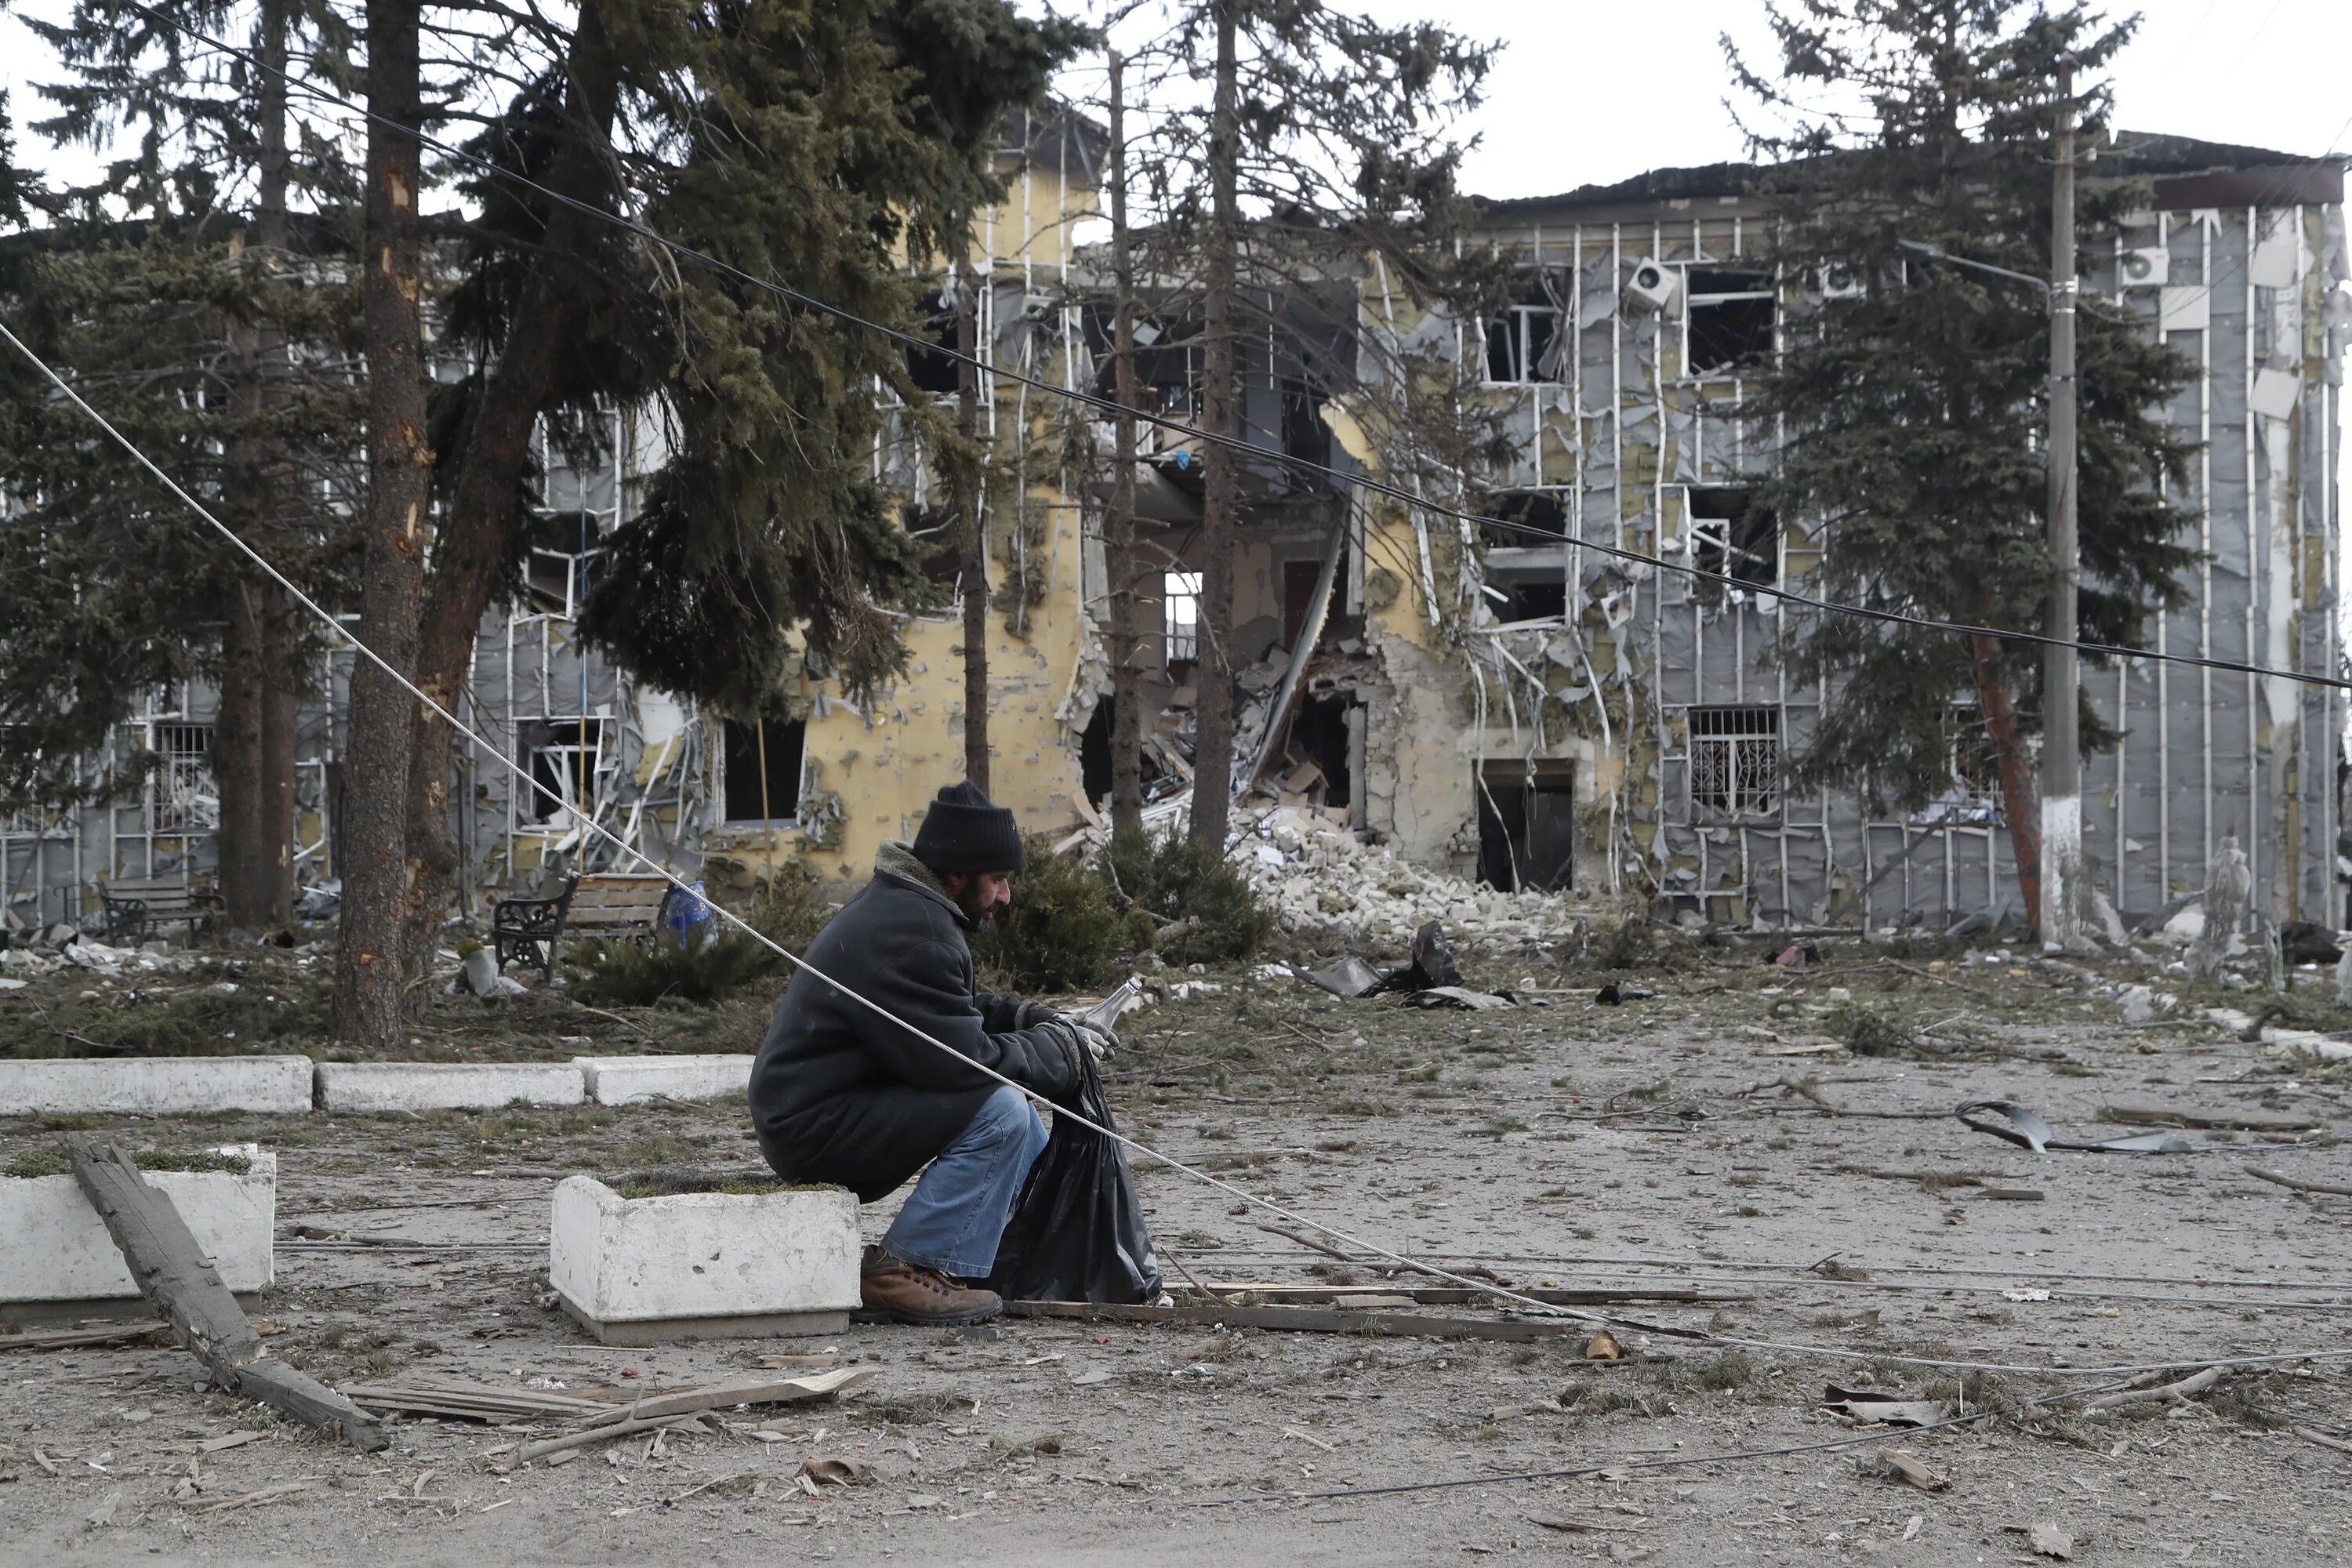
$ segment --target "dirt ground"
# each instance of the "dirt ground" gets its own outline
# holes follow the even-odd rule
[[[1207,974],[1222,990],[1131,1017],[1112,1086],[1124,1129],[1249,1191],[1397,1250],[1528,1287],[1706,1290],[1731,1300],[1622,1305],[1620,1363],[1588,1360],[1583,1329],[1537,1343],[1016,1319],[969,1333],[862,1327],[831,1337],[604,1349],[574,1329],[545,1295],[547,1194],[563,1173],[682,1163],[751,1170],[758,1157],[740,1106],[496,1111],[400,1117],[70,1119],[138,1148],[257,1141],[279,1151],[278,1284],[257,1308],[276,1352],[327,1380],[641,1389],[741,1377],[765,1355],[830,1351],[880,1375],[840,1403],[740,1413],[708,1434],[613,1443],[559,1468],[498,1468],[518,1429],[404,1418],[387,1454],[362,1457],[205,1389],[194,1358],[158,1343],[0,1355],[0,1563],[367,1562],[391,1564],[969,1561],[1057,1564],[1142,1552],[1160,1563],[1412,1563],[1517,1554],[1672,1565],[1873,1558],[1931,1564],[2038,1561],[2026,1531],[2054,1524],[2081,1563],[2327,1563],[2352,1560],[2352,1200],[2261,1181],[2245,1168],[2347,1184],[2347,1075],[2241,1039],[2201,1010],[2269,999],[2253,988],[2196,990],[2131,963],[2048,965],[2020,949],[1843,942],[1801,969],[1768,964],[1762,948],[1679,942],[1613,975],[1474,964],[1471,981],[1549,1005],[1468,1014],[1331,998],[1290,977]],[[1211,1286],[1384,1282],[1264,1227],[1296,1226],[1173,1172],[1139,1172],[1156,1239]],[[1990,1097],[2028,1104],[2071,1139],[2146,1132],[2114,1110],[2146,1106],[2272,1127],[2189,1129],[2185,1154],[2032,1153],[1961,1126],[1952,1106]],[[1902,1357],[2021,1368],[2168,1365],[2324,1352],[2232,1372],[2200,1398],[2096,1413],[2048,1396],[2125,1380],[1906,1365]],[[1928,1432],[1860,1426],[1822,1406],[1828,1384],[1990,1415]],[[670,1039],[672,1024],[547,1005],[547,1050]],[[864,1460],[873,1483],[809,1497],[792,1479],[808,1455]],[[757,1010],[739,1005],[690,1029],[696,1049],[751,1049]],[[2134,981],[2182,999],[2177,1013],[2129,1026],[2112,993]],[[2292,1020],[2332,1025],[2321,974],[2298,974]],[[57,1124],[0,1121],[0,1164],[46,1142]],[[1881,1450],[1908,1453],[1949,1483],[1924,1491],[1892,1474]],[[0,1008],[84,1001],[53,976]],[[1487,1306],[1422,1305],[1480,1326],[1511,1321]],[[782,1414],[784,1441],[754,1441],[747,1428]],[[203,1443],[239,1429],[267,1436],[209,1454]]]

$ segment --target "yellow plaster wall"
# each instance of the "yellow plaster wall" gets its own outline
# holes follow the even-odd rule
[[[862,710],[849,706],[833,683],[803,680],[803,700],[830,699],[820,714],[813,700],[807,724],[800,828],[720,827],[706,837],[705,849],[759,877],[796,860],[829,881],[864,881],[884,839],[911,837],[940,787],[964,778],[965,713],[961,612],[909,622],[908,674]],[[1024,831],[1062,834],[1082,822],[1083,795],[1075,735],[1063,715],[1082,722],[1090,709],[1087,619],[1082,603],[1081,514],[1076,502],[1051,486],[1032,484],[1024,499],[1029,521],[1043,520],[1042,537],[1032,542],[1030,565],[1045,584],[1044,598],[1027,608],[1025,630],[1018,636],[992,605],[989,615],[990,792],[993,801],[1014,809]],[[1067,222],[1095,211],[1094,193],[1049,169],[1011,178],[1009,199],[981,226],[975,264],[992,255],[992,271],[999,279],[1032,273],[1049,287],[1069,250]],[[1013,441],[1020,415],[1014,389],[1001,386],[997,412],[1003,442]],[[1033,396],[1028,407],[1033,450],[1051,407]],[[1013,509],[1007,495],[995,504],[993,527],[1013,527]],[[992,586],[1002,587],[1008,569],[992,560]],[[1045,364],[1035,373],[1057,378],[1058,365]]]

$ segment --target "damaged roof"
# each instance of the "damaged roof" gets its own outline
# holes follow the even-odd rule
[[[2097,149],[2094,174],[2150,179],[2158,208],[2336,203],[2342,200],[2347,154],[2304,155],[2152,132],[2124,131]],[[1761,195],[1763,180],[1777,166],[1734,161],[1696,166],[1654,169],[1612,184],[1584,185],[1553,195],[1483,201],[1486,216],[1502,218],[1584,208],[1627,207],[1713,200],[1726,203]]]

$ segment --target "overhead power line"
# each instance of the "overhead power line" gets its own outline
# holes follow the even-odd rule
[[[1210,431],[1148,411],[1123,408],[1116,400],[994,364],[872,319],[785,283],[755,275],[732,263],[662,235],[645,224],[546,186],[492,161],[375,113],[358,103],[270,66],[253,54],[133,0],[133,7],[162,26],[286,83],[289,89],[408,136],[446,156],[633,235],[679,258],[810,310],[935,357],[974,367],[982,374],[1087,407],[1108,417],[1132,416],[1143,424],[1302,474],[1350,485],[1438,517],[1595,552],[1600,555],[1813,610],[1890,626],[2041,647],[2063,647],[2097,658],[2157,662],[2252,675],[2335,689],[2352,690],[2352,678],[2273,668],[2246,661],[2055,637],[2028,630],[1980,626],[1822,598],[1774,584],[1762,584],[1613,543],[1569,537],[1520,521],[1453,508],[1370,474],[1345,471],[1300,457],[1255,447],[1243,437]]]

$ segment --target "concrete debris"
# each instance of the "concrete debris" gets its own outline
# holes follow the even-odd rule
[[[2133,985],[2125,988],[2117,997],[2126,1024],[2135,1026],[2146,1025],[2161,1016],[2168,1016],[2177,1012],[2179,1006],[2179,997],[2168,993],[2159,994],[2146,985]]]
[[[1507,1009],[1516,1007],[1517,1003],[1508,995],[1480,992],[1455,985],[1424,987],[1413,994],[1412,1000],[1414,1005],[1423,1007],[1445,1006],[1466,1010]]]
[[[1580,942],[1586,924],[1558,894],[1501,891],[1406,863],[1381,846],[1366,843],[1333,816],[1310,806],[1286,805],[1258,814],[1244,830],[1244,847],[1234,856],[1256,893],[1269,903],[1284,931],[1342,944],[1402,943],[1433,920],[1472,949],[1557,948]]]
[[[494,954],[488,949],[477,949],[463,960],[458,981],[473,994],[486,1001],[509,1000],[526,994],[526,988],[518,979],[499,973]]]

